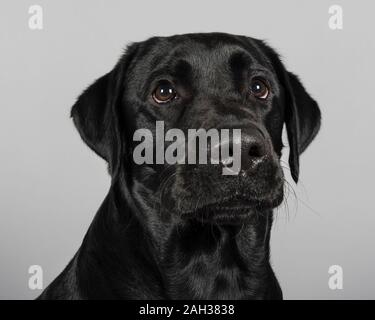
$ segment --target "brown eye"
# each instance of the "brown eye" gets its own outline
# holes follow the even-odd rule
[[[269,94],[269,88],[265,80],[259,79],[260,78],[256,78],[252,80],[251,83],[250,89],[252,94],[257,98],[263,100],[267,99],[267,98]]]
[[[172,84],[168,81],[164,81],[160,83],[154,91],[152,95],[153,98],[156,103],[161,104],[169,102],[176,98],[176,92]]]

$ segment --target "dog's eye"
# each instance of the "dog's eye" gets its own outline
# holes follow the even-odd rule
[[[254,78],[251,82],[250,87],[251,93],[257,98],[263,100],[267,99],[269,92],[270,91],[266,81],[262,79],[256,78]]]
[[[169,102],[174,99],[175,99],[177,95],[176,91],[173,86],[169,81],[164,81],[160,83],[154,91],[152,95],[153,98],[156,103],[161,104]]]

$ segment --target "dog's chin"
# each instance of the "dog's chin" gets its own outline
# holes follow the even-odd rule
[[[263,198],[262,200],[258,200],[239,198],[222,199],[212,203],[203,205],[192,211],[182,213],[180,218],[187,219],[192,219],[200,221],[202,223],[229,224],[241,224],[245,223],[253,218],[258,214],[260,214],[266,210],[271,210],[280,205],[283,200],[283,192],[281,191],[273,198]]]

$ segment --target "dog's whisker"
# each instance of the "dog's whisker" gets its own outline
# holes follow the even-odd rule
[[[284,185],[286,189],[287,187],[288,192],[288,196],[285,197],[283,203],[284,207],[285,205],[287,210],[286,212],[289,220],[289,207],[288,202],[290,193],[291,194],[293,194],[295,201],[295,213],[296,215],[298,211],[298,207],[299,203],[300,203],[308,209],[315,214],[319,215],[317,216],[322,216],[322,214],[313,208],[298,196],[297,193],[291,184],[285,179],[284,180],[285,184]]]
[[[299,199],[298,200],[299,202],[312,212],[320,217],[322,217],[322,214],[318,212],[318,211],[314,209],[305,202],[303,200]]]

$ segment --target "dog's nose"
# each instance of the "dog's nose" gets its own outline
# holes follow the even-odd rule
[[[266,159],[267,150],[266,146],[266,142],[264,138],[261,134],[254,134],[250,135],[247,135],[241,139],[241,171],[246,171],[250,169],[254,169],[261,163]]]
[[[241,130],[241,135],[240,139],[230,139],[229,144],[229,150],[230,156],[221,158],[221,164],[227,167],[232,166],[234,161],[234,157],[238,157],[238,150],[242,151],[241,152],[240,159],[240,169],[239,173],[248,173],[256,168],[267,159],[267,155],[268,151],[266,138],[262,132],[257,128],[250,128],[252,129]],[[221,144],[221,148],[225,145]]]

